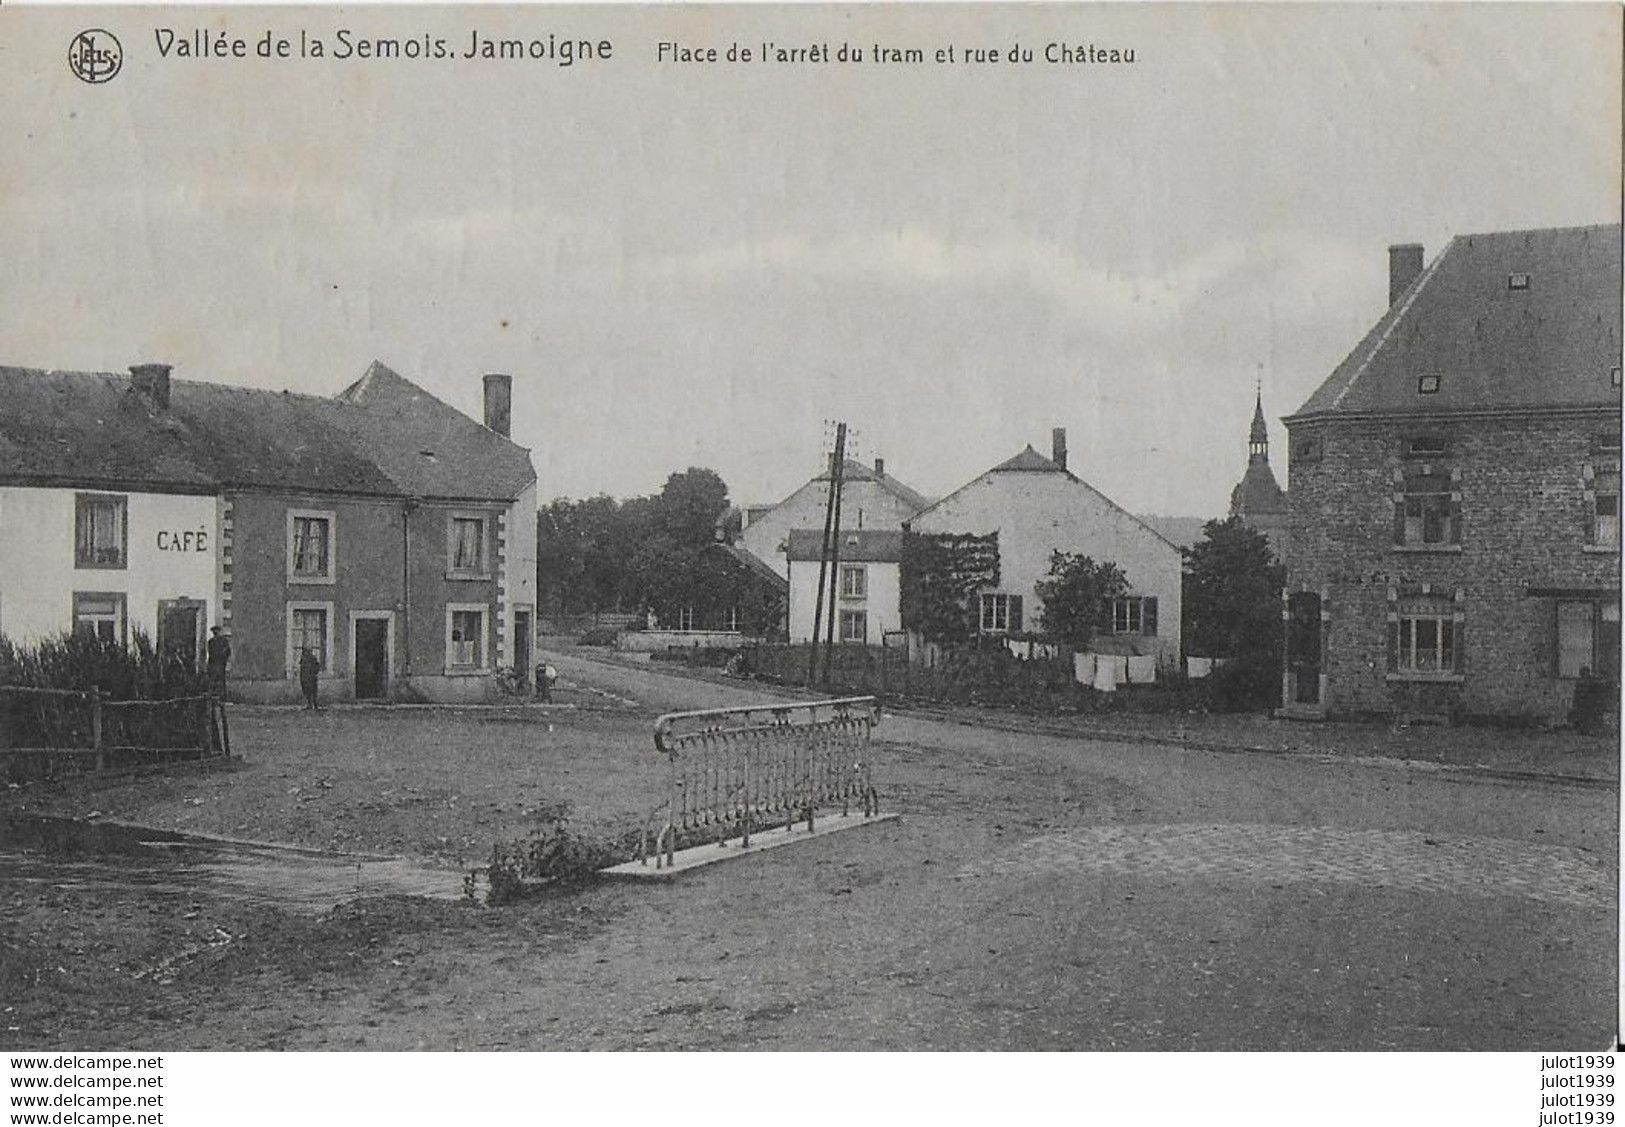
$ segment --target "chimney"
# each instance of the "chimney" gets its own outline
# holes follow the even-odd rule
[[[1390,306],[1394,305],[1421,273],[1424,267],[1424,247],[1420,244],[1397,244],[1389,247],[1389,294]]]
[[[507,374],[491,373],[483,376],[484,390],[484,426],[504,437],[510,437],[511,429],[512,376]]]
[[[1067,455],[1066,430],[1062,427],[1052,428],[1052,462],[1063,470],[1067,470]]]
[[[163,411],[168,410],[170,403],[170,379],[172,366],[167,364],[148,363],[130,366],[132,384],[148,401],[155,410]]]
[[[884,459],[877,456],[874,460],[874,474],[878,477],[885,477],[885,464]]]

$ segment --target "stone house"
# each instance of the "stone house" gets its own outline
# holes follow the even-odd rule
[[[1289,501],[1283,710],[1286,714],[1385,713],[1418,716],[1474,714],[1563,720],[1582,672],[1619,679],[1621,231],[1618,225],[1458,236],[1425,268],[1421,246],[1399,245],[1389,250],[1389,307],[1365,337],[1287,422]]]
[[[363,378],[332,399],[175,380],[165,365],[136,365],[129,375],[0,369],[0,633],[23,643],[69,629],[125,641],[139,628],[180,661],[199,661],[208,625],[219,625],[232,637],[232,693],[253,699],[293,699],[299,653],[308,648],[319,658],[324,692],[337,697],[475,699],[486,695],[498,670],[529,677],[534,621],[536,484],[528,453],[508,440],[511,379],[486,376],[484,426],[376,362]]]
[[[911,518],[907,528],[916,533],[957,533],[983,536],[999,533],[1000,584],[978,595],[977,614],[982,634],[1015,636],[1035,633],[1044,609],[1035,586],[1048,577],[1053,552],[1062,551],[1116,564],[1125,573],[1131,590],[1111,606],[1105,630],[1092,645],[1101,652],[1155,656],[1164,668],[1177,668],[1181,652],[1182,555],[1179,548],[1068,470],[1064,428],[1053,431],[1052,457],[1045,458],[1030,446]]]

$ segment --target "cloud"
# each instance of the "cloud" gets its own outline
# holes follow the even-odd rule
[[[1212,299],[1262,281],[1271,287],[1273,316],[1294,318],[1310,315],[1349,264],[1351,248],[1318,240],[1272,236],[1259,240],[1220,239],[1159,270],[1117,269],[1059,241],[1014,234],[975,239],[956,238],[925,226],[909,225],[890,230],[853,232],[822,238],[800,232],[642,261],[639,272],[666,283],[723,285],[745,280],[763,284],[763,275],[789,275],[821,280],[845,280],[894,287],[950,287],[961,290],[1019,289],[1051,305],[1055,310],[1100,332],[1125,336],[1178,324]]]

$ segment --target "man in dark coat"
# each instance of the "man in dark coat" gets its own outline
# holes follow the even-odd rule
[[[311,649],[306,648],[301,651],[298,670],[301,689],[305,698],[305,707],[310,710],[319,710],[319,704],[317,695],[318,689],[317,679],[320,666],[317,658]]]
[[[219,695],[224,695],[226,685],[227,669],[231,655],[231,646],[221,627],[217,625],[211,628],[211,636],[206,645],[207,677],[211,691]]]

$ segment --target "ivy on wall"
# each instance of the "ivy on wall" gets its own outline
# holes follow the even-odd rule
[[[998,533],[982,536],[960,533],[920,534],[904,531],[900,564],[900,611],[904,628],[919,633],[928,641],[946,643],[966,640],[977,632],[977,609],[971,598],[981,589],[996,587],[1000,580]]]

